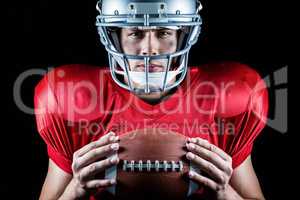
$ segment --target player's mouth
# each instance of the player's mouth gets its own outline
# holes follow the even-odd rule
[[[149,72],[162,72],[164,68],[163,66],[154,64],[149,64]],[[145,65],[143,64],[139,64],[141,65],[137,65],[135,68],[135,71],[144,72],[145,70]]]

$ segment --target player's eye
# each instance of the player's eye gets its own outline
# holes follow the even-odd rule
[[[167,38],[172,35],[172,32],[169,30],[160,30],[158,33],[158,37],[163,39],[166,38]]]
[[[144,32],[140,31],[136,30],[138,31],[133,31],[128,34],[129,37],[134,39],[138,39],[142,38],[144,34],[142,33]]]

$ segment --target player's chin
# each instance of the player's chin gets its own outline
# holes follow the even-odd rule
[[[150,91],[149,93],[145,93],[145,90],[146,86],[144,85],[133,84],[135,85],[135,89],[136,93],[140,95],[141,96],[148,96],[146,97],[150,96],[157,97],[155,96],[160,97],[163,93],[162,88],[161,88],[157,86],[152,86],[150,85],[149,87]]]

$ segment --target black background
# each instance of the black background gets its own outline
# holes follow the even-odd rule
[[[1,182],[1,196],[9,195],[11,199],[37,199],[47,170],[47,157],[45,145],[36,130],[34,116],[22,113],[16,106],[13,100],[13,88],[14,82],[19,75],[27,69],[36,68],[47,69],[47,67],[73,63],[86,63],[104,66],[107,62],[106,53],[100,44],[94,24],[96,13],[95,7],[96,1],[54,0],[32,0],[28,1],[12,1],[9,6],[1,8],[5,13],[4,32],[8,35],[4,36],[5,51],[2,69],[2,78],[5,82],[5,97],[4,111],[5,119],[2,123],[2,162],[5,170],[1,177],[5,178]],[[259,72],[263,77],[289,64],[288,62],[289,50],[288,41],[289,37],[287,13],[285,4],[273,1],[245,0],[208,1],[202,1],[204,5],[203,15],[204,21],[204,29],[199,42],[192,50],[189,63],[196,65],[218,60],[234,60],[249,64]],[[289,156],[291,151],[288,141],[289,133],[282,134],[267,126],[256,141],[253,153],[254,166],[267,199],[291,199],[291,193],[289,179],[291,173]],[[35,75],[25,81],[22,88],[22,97],[26,105],[33,107],[33,95],[34,87],[41,77]],[[274,95],[272,87],[270,91],[270,119],[274,113]],[[280,86],[286,88],[288,84]]]

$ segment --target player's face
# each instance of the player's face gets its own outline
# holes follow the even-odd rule
[[[123,50],[125,54],[147,56],[151,56],[156,55],[173,53],[177,50],[177,30],[174,30],[166,28],[148,29],[144,30],[137,28],[123,28],[121,31],[121,45]],[[159,72],[163,71],[167,66],[167,60],[150,60],[149,72]],[[129,60],[130,70],[135,71],[145,71],[145,68],[143,60]]]
[[[138,28],[121,28],[120,40],[122,49],[125,54],[145,56],[146,55],[154,55],[167,54],[176,52],[177,48],[177,30],[170,29],[164,28],[154,29],[142,30]],[[149,72],[160,72],[164,71],[167,67],[167,60],[150,60]],[[143,99],[149,101],[153,101],[160,99],[167,94],[167,90],[166,92],[156,92],[148,94],[139,94],[138,96]],[[145,70],[144,60],[128,60],[130,68],[133,71],[144,72]],[[137,88],[141,87],[137,83],[133,83],[133,87]],[[127,84],[128,82],[126,76],[124,80]]]

